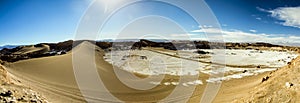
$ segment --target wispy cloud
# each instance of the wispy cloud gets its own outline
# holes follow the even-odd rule
[[[169,36],[175,36],[179,37],[186,36],[193,36],[198,34],[191,34],[187,33],[185,34],[172,34]]]
[[[282,7],[272,10],[266,11],[270,13],[271,13],[271,17],[273,17],[277,19],[282,21],[283,22],[278,22],[281,24],[285,26],[289,26],[293,27],[300,28],[300,7]]]
[[[214,26],[208,25],[200,25],[199,28],[212,28]]]
[[[258,31],[252,29],[248,31],[255,33]]]
[[[262,18],[258,17],[255,18],[258,20],[262,20]]]
[[[199,33],[208,33],[206,34],[213,33],[220,33],[220,30],[223,35],[224,41],[227,42],[264,42],[276,44],[285,45],[291,45],[300,44],[300,37],[296,36],[284,36],[284,34],[273,34],[259,33],[253,32],[255,30],[252,30],[252,32],[249,30],[251,32],[246,32],[238,30],[222,30],[215,28],[202,28],[204,29],[195,30],[190,32]],[[278,36],[278,35],[282,35],[283,36]]]
[[[264,12],[268,12],[268,10],[258,7],[255,8],[258,10]]]

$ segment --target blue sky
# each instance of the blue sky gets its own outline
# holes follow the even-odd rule
[[[77,26],[79,20],[80,20],[81,16],[89,5],[89,1],[81,0],[0,0],[0,37],[1,37],[0,41],[0,45],[11,44],[31,44],[43,42],[55,42],[67,40],[72,38]]]
[[[232,42],[262,42],[295,44],[300,43],[300,2],[296,0],[284,1],[286,0],[273,0],[269,1],[257,0],[205,0],[222,26],[222,30],[224,34],[225,41]],[[0,0],[0,45],[15,44],[32,44],[44,42],[59,42],[73,38],[76,30],[77,26],[92,0]],[[200,28],[198,24],[183,10],[166,4],[151,2],[143,2],[143,3],[132,5],[124,8],[118,11],[117,14],[113,15],[104,28],[104,35],[99,36],[102,38],[114,38],[120,30],[125,28],[123,26],[130,21],[136,20],[133,18],[144,15],[158,15],[166,17],[177,24],[179,26],[168,26],[173,24],[169,22],[159,22],[160,29],[154,28],[158,26],[153,22],[141,21],[140,23],[150,24],[143,27],[157,30],[155,33],[159,32],[164,33],[169,33],[167,37],[174,36],[180,37],[180,32],[184,30],[191,38],[196,39],[203,38],[204,31],[207,32],[213,32],[217,29],[208,25],[204,25]],[[155,19],[159,21],[159,17]]]
[[[260,9],[268,10],[272,10],[276,9],[280,7],[295,7],[300,6],[300,2],[295,2],[298,0],[288,0],[290,1],[282,0],[206,0],[206,1],[210,7],[214,12],[218,19],[221,24],[226,24],[229,26],[224,28],[241,30],[245,31],[249,31],[249,29],[253,29],[258,31],[257,32],[265,33],[280,34],[295,34],[299,33],[300,29],[299,28],[289,27],[285,27],[281,25],[277,25],[279,24],[277,23],[282,21],[276,19],[276,18],[269,16],[271,15],[270,13],[265,11],[261,11]]]

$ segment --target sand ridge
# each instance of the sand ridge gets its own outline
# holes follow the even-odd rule
[[[29,45],[31,46],[22,46],[21,49],[13,53],[15,55],[20,55],[25,54],[38,52],[43,53],[50,51],[50,47],[49,46],[44,44],[40,44],[39,46]]]

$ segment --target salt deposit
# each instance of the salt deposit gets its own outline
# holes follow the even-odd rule
[[[210,74],[208,75],[215,74],[224,73],[224,77],[217,77],[206,80],[208,82],[216,82],[233,79],[242,78],[246,76],[250,76],[255,75],[262,73],[276,70],[276,69],[286,65],[290,61],[298,56],[298,54],[292,52],[288,52],[252,50],[225,50],[225,59],[226,64],[216,61],[219,65],[222,64],[226,65],[226,67],[222,66],[218,67],[218,66],[211,67],[212,57],[218,57],[218,54],[214,54],[214,50],[208,49],[203,49],[201,50],[209,53],[207,54],[198,54],[194,52],[197,50],[183,50],[179,51],[159,50],[140,50],[118,51],[114,51],[106,53],[105,60],[116,66],[120,67],[125,70],[138,73],[149,75],[158,75],[162,74],[177,75],[181,76],[184,75],[197,75],[200,73]],[[196,83],[194,82],[189,82],[181,85],[187,86]],[[176,83],[169,83],[167,82],[163,85],[179,85]],[[197,81],[196,85],[197,84],[202,84],[202,82]],[[159,83],[151,83],[154,84],[161,84]]]

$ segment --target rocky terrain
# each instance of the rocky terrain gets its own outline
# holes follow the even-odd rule
[[[132,41],[117,41],[113,42],[97,41],[88,41],[94,43],[99,47],[106,50],[115,49],[119,50],[134,49],[140,49],[143,47],[160,47],[166,49],[172,50],[193,49],[212,49],[216,48],[223,49],[221,48],[232,49],[250,49],[265,50],[292,51],[300,51],[299,47],[283,46],[279,45],[275,45],[268,43],[222,43],[203,41],[175,41],[167,42],[169,41],[160,42],[156,42],[144,39],[140,39],[142,40]],[[70,41],[66,41],[57,43],[42,43],[34,45],[23,46],[19,46],[15,48],[10,49],[6,48],[0,50],[0,59],[4,61],[13,62],[20,60],[49,56],[60,55],[73,50],[71,49],[84,41],[78,41],[68,40]]]
[[[47,103],[48,101],[43,97],[39,94],[31,89],[27,87],[22,85],[17,79],[11,77],[13,77],[13,76],[7,72],[5,68],[1,65],[0,66],[0,102],[3,103]]]
[[[261,84],[254,88],[250,88],[252,89],[248,96],[241,99],[243,102],[260,103],[296,103],[300,101],[300,92],[299,94],[300,88],[300,61],[300,57],[298,57],[292,61],[286,66],[276,71],[271,72],[270,74],[263,78]],[[239,101],[241,100],[236,100]]]
[[[66,52],[67,52],[71,51],[73,47],[75,47],[83,41],[78,41],[68,40],[70,41],[66,41],[57,43],[42,43],[34,45],[20,46],[13,48],[4,48],[1,50],[0,51],[0,59],[4,61],[11,62],[15,62],[21,60],[33,58],[37,58],[42,57],[59,55],[66,54]],[[112,43],[108,42],[94,42],[96,45],[104,49],[110,48]],[[94,41],[89,41],[92,42]]]
[[[2,45],[4,46],[0,46],[0,50],[5,49],[3,48],[11,49],[19,46],[21,45]]]
[[[234,49],[250,49],[269,50],[282,50],[299,51],[300,49],[299,47],[288,46],[276,45],[268,43],[259,42],[255,43],[220,43],[216,42],[200,41],[181,41],[163,42],[155,42],[144,39],[142,39],[137,42],[131,43],[118,43],[123,45],[121,46],[132,46],[132,49],[139,49],[143,47],[162,47],[165,49],[173,50],[192,49]],[[113,45],[114,48],[118,47],[117,45]]]

